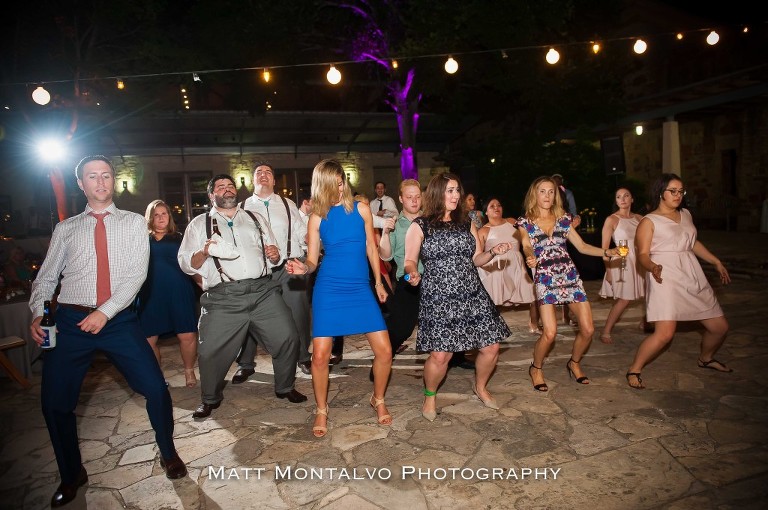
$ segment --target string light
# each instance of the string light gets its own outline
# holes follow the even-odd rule
[[[341,81],[342,77],[340,72],[336,69],[334,65],[332,65],[326,75],[328,82],[333,85],[337,85]]]
[[[719,36],[717,32],[713,30],[708,34],[706,38],[706,42],[710,45],[712,46],[716,45],[719,41]]]
[[[684,37],[683,33],[677,33],[676,36],[677,40],[682,40]]]
[[[392,59],[391,64],[392,69],[397,69],[399,65],[398,61],[397,60],[393,60]]]
[[[266,68],[263,71],[262,76],[263,80],[267,83],[270,81],[271,77],[270,71]]]
[[[122,79],[118,79],[116,83],[116,85],[117,89],[122,90],[125,88],[125,85],[123,80]]]
[[[646,42],[642,39],[638,38],[635,43],[633,47],[634,52],[637,54],[642,54],[647,50],[647,46]]]
[[[455,74],[458,70],[459,66],[458,63],[452,56],[448,56],[448,58],[445,62],[444,67],[445,71],[449,74]]]
[[[601,45],[597,42],[594,42],[592,45],[592,51],[594,54],[598,54],[599,53],[601,49]]]
[[[31,96],[34,102],[42,106],[46,105],[50,102],[51,98],[50,94],[43,86],[39,86],[33,91]]]
[[[749,28],[748,26],[744,26],[742,30],[743,33],[747,33],[749,32]]]
[[[560,59],[560,55],[558,51],[553,48],[550,48],[545,57],[546,61],[551,65],[553,65],[557,63]]]

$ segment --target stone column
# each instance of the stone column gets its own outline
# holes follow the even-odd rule
[[[665,173],[673,173],[680,175],[681,166],[680,161],[680,148],[679,129],[678,122],[669,117],[663,124],[663,140],[662,171]]]

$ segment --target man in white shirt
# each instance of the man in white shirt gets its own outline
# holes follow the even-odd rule
[[[271,268],[282,259],[274,236],[265,219],[258,214],[238,208],[235,183],[231,176],[222,174],[212,178],[207,187],[212,206],[210,212],[195,217],[188,226],[178,253],[178,259],[181,269],[188,274],[202,276],[201,312],[198,351],[202,402],[193,414],[193,418],[205,418],[222,403],[226,373],[251,333],[272,356],[276,396],[297,403],[306,401],[306,397],[294,389],[296,365],[298,357],[298,337],[291,313],[280,294],[280,284],[271,279]]]
[[[390,197],[386,195],[386,185],[381,181],[377,181],[374,188],[376,196],[373,201],[370,202],[370,207],[374,215],[380,217],[396,217],[398,214],[398,210],[395,201]]]
[[[161,455],[161,465],[169,479],[185,477],[188,471],[176,452],[173,440],[174,421],[171,398],[162,373],[134,312],[129,308],[146,277],[149,259],[149,243],[145,219],[138,214],[117,209],[113,201],[115,174],[111,161],[104,156],[87,156],[79,162],[75,171],[78,185],[88,199],[85,211],[58,224],[54,230],[48,252],[33,286],[29,305],[34,319],[30,327],[32,339],[40,345],[43,340],[42,321],[44,302],[52,300],[57,285],[61,285],[56,316],[57,346],[44,352],[41,392],[41,405],[62,480],[51,500],[52,508],[65,505],[76,497],[78,489],[89,480],[79,452],[76,410],[81,387],[96,350],[106,353],[133,390],[145,397],[147,411]]]
[[[291,311],[299,337],[299,351],[298,366],[304,374],[310,375],[311,356],[309,348],[311,342],[310,329],[310,308],[306,275],[292,275],[285,271],[285,262],[290,258],[303,258],[306,235],[306,223],[302,220],[300,212],[293,200],[274,194],[275,181],[273,168],[269,164],[261,163],[256,166],[253,174],[254,190],[253,195],[240,204],[244,209],[258,213],[261,217],[266,219],[268,225],[274,233],[281,256],[276,265],[272,265],[272,280],[279,283],[282,289],[282,296]],[[232,378],[232,384],[240,384],[249,378],[255,371],[256,343],[247,341],[238,359],[239,368]]]

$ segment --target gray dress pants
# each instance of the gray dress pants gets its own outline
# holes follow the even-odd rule
[[[272,357],[276,392],[280,393],[289,392],[294,386],[299,343],[295,325],[289,309],[282,298],[280,285],[267,277],[230,282],[223,282],[205,292],[200,298],[201,308],[199,331],[198,360],[203,403],[214,404],[222,400],[226,374],[249,335],[260,342],[262,346]]]

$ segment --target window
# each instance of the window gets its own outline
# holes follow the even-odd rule
[[[191,173],[159,173],[159,189],[161,198],[171,207],[171,213],[179,231],[183,231],[194,216],[208,212],[210,203],[207,192],[207,184],[212,176],[210,172],[195,172]]]

